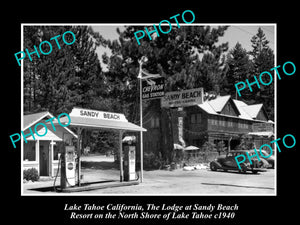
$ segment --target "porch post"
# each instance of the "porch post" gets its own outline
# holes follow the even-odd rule
[[[51,140],[50,145],[49,160],[49,176],[52,177],[53,175],[53,156],[54,142],[55,141]]]
[[[228,140],[228,152],[232,151],[231,150],[230,144],[232,139],[232,135]]]
[[[123,182],[123,178],[124,174],[123,169],[123,153],[122,142],[122,138],[123,132],[121,129],[119,132],[119,152],[120,156],[119,159],[120,163],[119,161],[120,165],[120,182]]]
[[[38,163],[38,172],[40,176],[40,159],[39,154],[40,156],[39,147],[39,139],[37,139],[35,143],[35,149],[36,153],[35,151],[36,160]]]
[[[78,165],[77,173],[78,179],[78,186],[81,186],[81,160],[80,158],[81,154],[80,144],[81,134],[82,129],[81,127],[77,127],[77,149]]]

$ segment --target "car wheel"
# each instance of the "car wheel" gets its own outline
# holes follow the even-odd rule
[[[210,163],[210,168],[212,171],[216,171],[217,169],[217,167],[215,163],[213,162]]]
[[[246,173],[247,172],[247,168],[245,164],[243,164],[242,163],[241,168],[239,171],[243,173]]]

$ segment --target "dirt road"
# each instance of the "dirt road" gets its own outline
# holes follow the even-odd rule
[[[153,195],[275,195],[275,169],[268,169],[267,172],[263,172],[256,174],[249,173],[245,174],[237,172],[216,172],[209,170],[204,170],[184,171],[181,169],[171,171],[163,170],[144,171],[144,182],[138,185],[109,188],[87,191],[77,193],[77,194],[98,195]],[[111,180],[119,180],[120,172],[113,163],[113,158],[93,157],[93,160],[89,160],[87,156],[83,161],[82,173],[84,176],[84,182],[89,182]],[[34,187],[42,187],[51,186],[53,182],[52,180],[48,180],[48,181],[36,182],[35,183],[23,184],[24,194],[29,193],[31,194],[39,192],[34,190]],[[49,195],[52,192],[42,192]],[[85,164],[87,161],[90,163]]]
[[[274,170],[268,170],[267,172],[255,174],[250,173],[244,174],[236,172],[217,172],[206,170],[184,171],[180,169],[172,171],[157,170],[155,171],[144,171],[144,182],[138,185],[95,190],[86,193],[93,194],[140,194],[163,195],[171,194],[172,195],[222,195],[270,195],[275,194]],[[86,177],[100,177],[99,172],[94,171],[86,171]],[[106,172],[112,176],[109,177],[118,177],[120,171],[102,171],[101,174]],[[92,173],[97,173],[93,175]]]

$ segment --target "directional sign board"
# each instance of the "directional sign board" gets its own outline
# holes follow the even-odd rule
[[[273,124],[269,123],[256,123],[252,124],[252,131],[255,132],[263,132],[267,131],[274,132],[274,128]]]
[[[164,81],[164,77],[161,77],[159,78],[152,79],[150,78],[146,80],[148,81],[144,80],[142,82],[142,99],[151,99],[160,98],[164,96],[164,85],[165,87]]]
[[[162,98],[161,99],[161,106],[166,108],[173,107],[182,107],[200,104],[203,102],[203,88],[195,88],[197,89],[192,89],[174,92],[166,92],[164,97]]]

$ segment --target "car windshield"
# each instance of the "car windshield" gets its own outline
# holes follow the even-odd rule
[[[235,156],[233,157],[240,155],[246,155],[246,153],[244,152],[230,152],[227,154],[227,157]]]

